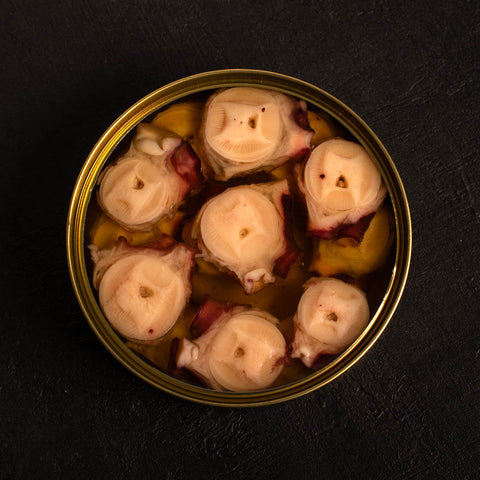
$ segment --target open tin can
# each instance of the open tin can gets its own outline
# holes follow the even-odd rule
[[[407,199],[400,177],[390,156],[377,137],[359,116],[333,96],[310,84],[294,78],[273,72],[242,69],[233,69],[202,73],[179,80],[156,90],[139,101],[119,117],[101,137],[89,155],[79,175],[72,195],[67,224],[67,257],[73,287],[80,305],[91,327],[104,345],[121,363],[142,379],[154,386],[179,397],[204,404],[241,407],[265,405],[289,400],[316,390],[339,376],[360,359],[379,337],[392,317],[399,302],[405,285],[410,263],[412,243],[411,221]],[[140,122],[149,121],[155,114],[171,104],[195,95],[206,97],[216,89],[237,86],[259,87],[281,92],[305,101],[311,107],[329,116],[353,138],[364,147],[376,164],[382,176],[393,211],[394,217],[395,240],[388,265],[376,292],[375,310],[371,311],[371,319],[366,329],[344,352],[322,368],[289,382],[260,391],[241,393],[213,390],[173,377],[128,347],[125,341],[114,331],[102,312],[97,295],[92,286],[90,261],[86,247],[87,228],[90,204],[95,201],[95,191],[102,169],[115,155],[119,145],[126,139]]]

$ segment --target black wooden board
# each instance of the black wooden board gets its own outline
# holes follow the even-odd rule
[[[38,2],[23,0],[3,0],[0,4],[1,111],[0,120],[1,155],[0,206],[2,223],[0,283],[0,478],[142,478],[268,479],[273,478],[480,479],[479,280],[480,194],[479,142],[480,80],[480,3],[472,1],[242,1],[90,1]],[[300,399],[269,407],[248,409],[213,408],[184,401],[150,387],[120,365],[97,340],[82,314],[71,287],[65,255],[65,224],[71,193],[82,164],[98,138],[119,114],[146,94],[173,80],[202,71],[236,67],[270,70],[294,76],[323,88],[355,110],[379,136],[397,165],[409,198],[413,225],[413,259],[406,289],[396,314],[378,342],[353,368],[327,386]]]

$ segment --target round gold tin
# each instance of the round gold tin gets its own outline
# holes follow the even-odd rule
[[[319,88],[295,78],[272,72],[244,69],[235,69],[207,72],[188,77],[169,84],[144,97],[119,117],[102,136],[89,155],[79,175],[72,195],[67,224],[67,256],[72,283],[79,303],[91,327],[108,350],[125,366],[142,379],[156,387],[179,397],[204,404],[241,407],[265,405],[289,400],[308,393],[323,386],[344,372],[363,356],[381,334],[392,317],[401,297],[405,285],[411,259],[412,237],[410,213],[405,191],[395,165],[386,150],[373,132],[358,115],[334,97]],[[99,307],[89,279],[85,255],[84,234],[88,206],[100,173],[108,158],[122,139],[143,120],[170,103],[192,94],[223,87],[234,86],[259,86],[276,90],[303,99],[324,111],[346,128],[366,149],[379,167],[393,204],[396,230],[396,247],[394,264],[387,287],[379,306],[367,329],[346,351],[322,369],[293,383],[252,393],[219,392],[193,385],[170,376],[149,364],[128,348],[110,326]]]

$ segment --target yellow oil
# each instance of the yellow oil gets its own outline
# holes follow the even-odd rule
[[[218,301],[226,301],[250,306],[267,311],[280,321],[280,329],[288,344],[293,338],[293,318],[303,291],[303,285],[313,274],[309,269],[313,253],[313,240],[306,235],[307,221],[305,209],[300,201],[295,201],[292,219],[292,226],[294,238],[302,253],[300,257],[291,267],[286,278],[278,278],[274,284],[268,285],[254,295],[246,295],[236,279],[218,270],[212,265],[206,265],[199,260],[193,273],[191,298],[184,312],[175,325],[162,339],[155,344],[138,343],[130,340],[124,340],[128,347],[165,373],[168,369],[171,344],[174,338],[191,337],[190,325],[202,301],[207,295]],[[102,248],[111,248],[119,235],[127,236],[130,243],[138,246],[150,242],[164,233],[171,235],[179,242],[183,241],[182,228],[199,210],[206,199],[203,191],[188,200],[173,220],[158,224],[146,232],[127,232],[104,215],[93,194],[88,210],[85,230],[87,267],[93,273],[93,266],[87,246],[93,243]],[[356,281],[357,285],[365,290],[372,315],[377,309],[382,299],[391,275],[394,261],[392,253],[384,266],[375,272]],[[273,181],[285,178],[292,182],[292,165],[287,164],[268,174],[262,173],[222,183],[222,189],[238,185]],[[291,359],[289,365],[285,366],[274,386],[293,382],[314,372],[297,359]],[[346,138],[349,134],[323,112],[317,112],[316,122],[320,122],[319,118],[325,119],[327,127],[337,136],[342,132]],[[124,151],[130,140],[131,136],[118,147],[112,159],[117,158],[121,151]],[[321,125],[322,135],[326,136],[325,125]],[[199,103],[198,95],[192,101]]]

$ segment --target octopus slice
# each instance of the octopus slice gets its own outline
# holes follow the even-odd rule
[[[90,246],[94,266],[93,283],[98,292],[101,309],[112,326],[122,337],[141,342],[153,342],[158,340],[172,328],[182,313],[191,294],[191,279],[194,263],[194,251],[183,244],[178,244],[170,237],[164,236],[153,245],[146,247],[132,247],[122,236],[111,250],[100,250],[95,246]]]
[[[98,201],[105,213],[122,226],[130,230],[139,231],[147,230],[164,217],[173,215],[189,193],[199,187],[202,181],[200,162],[188,144],[174,134],[146,123],[138,124],[136,134],[127,153],[118,159],[101,174]]]
[[[286,342],[278,327],[278,320],[266,312],[243,306],[221,303],[207,298],[202,305],[192,325],[200,335],[192,341],[184,337],[180,340],[176,354],[176,365],[178,369],[185,368],[202,380],[206,385],[216,390],[224,390],[238,392],[247,392],[267,388],[272,385],[282,371],[286,357]]]
[[[197,214],[190,233],[190,241],[196,245],[201,257],[223,271],[235,276],[240,282],[246,294],[253,294],[268,284],[275,282],[275,273],[281,276],[286,276],[290,266],[300,254],[289,234],[290,196],[287,180],[277,182],[233,187],[210,199]]]
[[[323,277],[321,278],[313,278],[305,284],[305,291],[300,300],[294,320],[295,333],[291,346],[290,358],[300,358],[307,367],[316,368],[321,355],[338,355],[357,339],[369,322],[369,309],[365,293],[357,287],[334,278]]]
[[[300,190],[305,198],[309,216],[308,230],[312,236],[326,239],[333,238],[340,234],[344,236],[350,235],[359,239],[367,227],[376,210],[382,203],[387,193],[380,173],[377,167],[363,147],[356,143],[341,139],[333,139],[324,142],[314,149],[302,168],[297,168],[297,178]]]
[[[243,176],[262,170],[270,170],[293,158],[304,158],[310,151],[310,141],[314,133],[308,126],[306,102],[294,99],[282,93],[266,89],[247,87],[235,87],[215,92],[207,101],[199,134],[200,140],[200,154],[213,171],[215,179],[224,181],[236,176]]]

